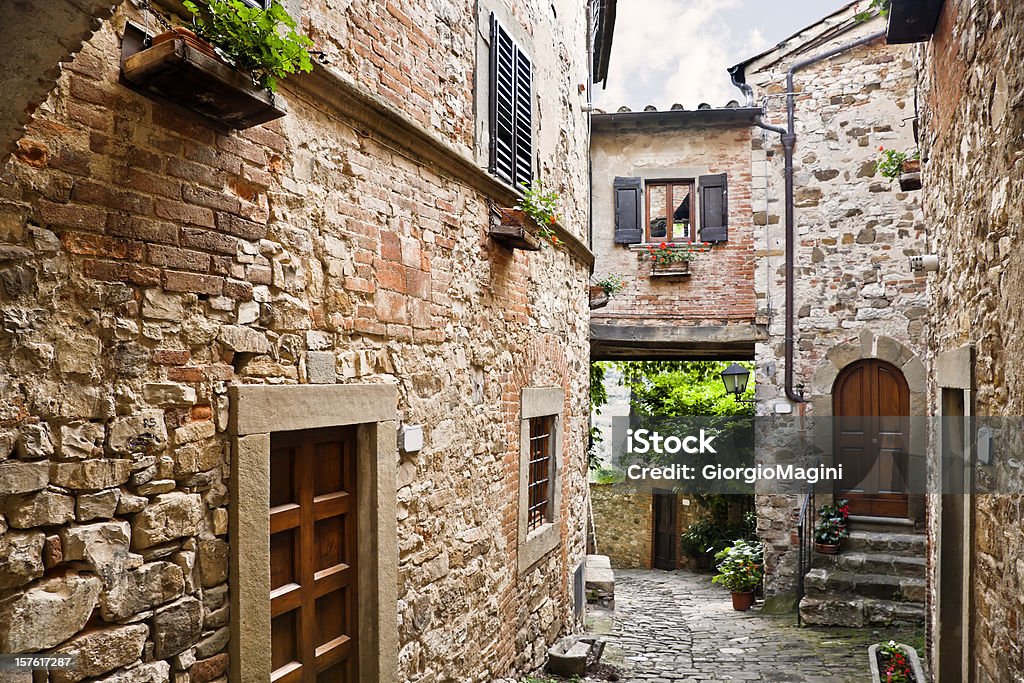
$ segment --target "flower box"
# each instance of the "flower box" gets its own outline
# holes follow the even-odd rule
[[[122,43],[122,77],[129,87],[157,101],[169,102],[199,114],[217,127],[232,129],[250,128],[284,116],[289,112],[286,102],[282,97],[254,84],[250,77],[229,66],[197,45],[195,40],[181,34],[162,37],[162,41],[147,47],[147,35],[141,28],[128,23]]]
[[[924,683],[928,680],[925,676],[922,666],[915,648],[904,644],[895,644],[905,654],[911,669],[916,683]],[[876,643],[869,647],[868,652],[872,683],[885,683],[885,679],[882,675],[879,659],[880,644]]]
[[[899,179],[900,187],[902,191],[909,191],[920,190],[922,187],[922,183],[919,159],[909,159],[903,162]]]
[[[610,298],[609,296],[602,287],[595,285],[590,285],[589,290],[589,308],[592,310],[604,307],[608,304]]]
[[[650,277],[677,277],[688,276],[691,274],[690,269],[690,263],[686,261],[677,262],[669,264],[660,264],[653,260],[651,266]]]
[[[532,251],[537,251],[541,248],[539,239],[533,234],[529,228],[534,222],[525,211],[507,208],[499,208],[498,212],[489,229],[489,236],[496,241],[510,248]]]

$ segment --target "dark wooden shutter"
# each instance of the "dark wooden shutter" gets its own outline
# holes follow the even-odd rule
[[[643,241],[643,225],[641,193],[642,187],[642,179],[637,177],[616,177],[614,181],[615,203],[615,227],[614,244],[636,244]]]
[[[513,185],[532,182],[532,158],[533,154],[532,137],[532,65],[530,60],[518,47],[492,14],[491,21],[490,119],[491,146],[490,151],[490,171],[501,179]]]
[[[703,176],[699,177],[700,217],[700,239],[705,242],[723,242],[728,240],[728,219],[727,178],[726,174]]]

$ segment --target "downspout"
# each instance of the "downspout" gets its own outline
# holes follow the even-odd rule
[[[780,134],[785,160],[785,209],[786,213],[785,230],[785,358],[784,381],[786,398],[795,403],[806,403],[801,390],[798,394],[794,386],[795,324],[794,308],[795,304],[795,223],[794,152],[796,139],[795,126],[795,103],[794,76],[796,72],[835,56],[885,37],[887,32],[883,30],[860,39],[845,43],[833,49],[797,63],[788,70],[786,90],[787,104],[787,127],[783,128],[764,122],[761,115],[755,116],[755,125]],[[752,88],[740,79],[740,66],[730,70],[733,83],[743,92],[749,106],[753,106]]]

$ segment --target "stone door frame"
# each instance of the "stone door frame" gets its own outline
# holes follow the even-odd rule
[[[229,541],[231,551],[229,588],[231,597],[229,680],[233,683],[267,683],[271,670],[270,565],[269,501],[270,497],[270,445],[271,433],[353,425],[357,426],[356,495],[361,502],[357,515],[358,556],[357,579],[360,590],[358,616],[360,678],[366,683],[387,683],[396,680],[398,644],[397,608],[398,551],[396,502],[397,434],[397,389],[394,385],[353,384],[349,385],[235,385],[230,388],[232,454],[230,472]]]

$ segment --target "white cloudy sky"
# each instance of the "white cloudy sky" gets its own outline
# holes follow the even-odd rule
[[[701,101],[722,107],[728,100],[740,98],[740,92],[731,84],[726,68],[761,52],[850,2],[852,0],[619,0],[606,90],[596,85],[594,104],[610,112],[625,104],[635,111],[648,104],[664,109],[677,102],[693,110]]]

